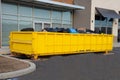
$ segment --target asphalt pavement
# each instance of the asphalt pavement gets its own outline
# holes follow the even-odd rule
[[[47,60],[43,60],[31,61],[35,63],[37,68],[36,71],[30,74],[24,76],[18,77],[18,80],[120,80],[120,48],[114,48],[112,52],[113,54],[106,55],[102,54],[96,54],[92,53],[84,54],[73,55],[63,56],[53,56],[49,58]]]

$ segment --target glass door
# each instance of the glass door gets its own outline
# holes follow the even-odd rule
[[[46,28],[50,28],[51,26],[51,24],[49,23],[43,23],[43,27]]]
[[[35,31],[40,31],[45,28],[50,28],[51,27],[51,23],[47,22],[36,22],[35,21],[34,26]]]
[[[34,31],[40,31],[44,28],[42,28],[42,23],[35,23],[34,29],[36,30]]]

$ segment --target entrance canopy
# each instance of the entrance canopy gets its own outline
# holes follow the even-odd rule
[[[96,9],[100,15],[101,14],[103,17],[109,18],[113,18],[116,19],[114,18],[120,19],[120,15],[118,14],[113,10],[106,9],[100,8],[96,8]]]
[[[39,4],[46,7],[53,8],[61,9],[66,10],[84,10],[85,8],[85,7],[77,5],[70,4],[59,2],[48,0],[20,0],[23,1],[30,2]]]

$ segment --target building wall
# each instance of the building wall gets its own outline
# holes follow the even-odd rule
[[[63,2],[64,3],[73,4],[73,0],[52,0],[54,1]]]
[[[90,28],[91,24],[90,22],[92,21],[90,21],[91,15],[91,0],[74,0],[74,4],[77,5],[85,6],[85,10],[80,11],[82,10],[78,10],[74,11],[74,24],[73,22],[74,25],[73,26],[77,28],[82,27],[86,28]]]
[[[120,10],[120,0],[92,0],[92,3],[91,12],[92,10],[91,15],[91,20],[96,20],[95,19],[95,7],[103,8],[108,9],[114,10],[118,13]],[[114,19],[112,29],[113,27],[112,32],[113,36],[114,34],[114,42],[117,42],[118,30],[118,19]],[[93,21],[92,25],[94,29],[94,22],[96,21]]]
[[[85,10],[81,11],[77,10],[79,11],[74,11],[74,25],[76,28],[81,27],[90,28],[92,30],[96,29],[95,28],[95,7],[103,8],[108,9],[114,10],[118,13],[120,10],[120,0],[74,0],[74,4],[78,5],[85,6]],[[118,30],[118,19],[114,19],[113,22],[112,29],[113,27],[112,31],[112,35],[113,34],[115,38],[114,37],[114,42],[117,42]]]
[[[96,5],[94,6],[99,7],[109,9],[120,10],[120,0],[92,0],[93,5]]]

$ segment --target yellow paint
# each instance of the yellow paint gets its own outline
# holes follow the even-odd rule
[[[11,32],[10,37],[10,48],[11,52],[15,52],[24,54],[29,55],[45,56],[46,55],[53,55],[70,54],[79,53],[94,52],[98,52],[105,51],[103,52],[110,51],[111,51],[113,47],[113,35],[101,34],[77,34],[65,33],[61,33],[45,32]]]

